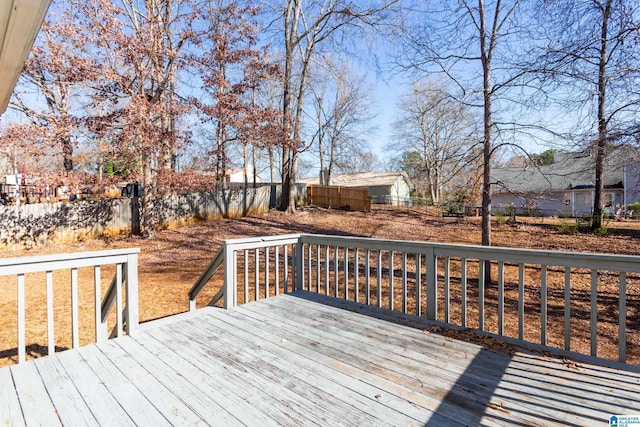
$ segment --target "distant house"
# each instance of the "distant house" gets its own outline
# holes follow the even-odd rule
[[[373,203],[396,205],[411,205],[411,192],[413,189],[413,184],[405,172],[366,172],[364,173],[332,175],[331,185],[349,187],[360,187],[369,188]],[[296,183],[319,184],[319,178],[296,179]]]
[[[226,170],[226,178],[229,183],[245,183],[245,175],[248,182],[250,183],[254,182],[254,169],[252,164],[248,164],[244,167],[233,168]],[[256,174],[255,178],[255,182],[258,183],[262,182],[260,175]]]
[[[536,165],[529,162],[526,165],[493,169],[492,202],[494,212],[504,212],[513,207],[517,214],[530,214],[548,216],[566,216],[577,217],[590,215],[593,210],[595,170],[595,157],[588,152],[575,152],[571,153],[556,153],[553,163],[545,165]],[[621,146],[611,150],[606,156],[603,175],[604,187],[602,202],[605,212],[614,213],[620,208],[640,200],[640,191],[638,183],[640,160],[638,149],[627,146]]]

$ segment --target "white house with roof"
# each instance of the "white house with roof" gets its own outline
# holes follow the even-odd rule
[[[373,203],[396,205],[406,205],[411,204],[411,193],[414,187],[412,182],[404,171],[398,172],[367,172],[361,173],[333,175],[331,179],[331,185],[337,186],[369,188]],[[297,183],[315,184],[319,185],[321,179],[317,178],[296,179]]]
[[[515,208],[517,214],[531,214],[547,216],[567,216],[576,217],[587,216],[592,213],[595,188],[595,156],[585,150],[584,152],[556,153],[553,164],[539,165],[528,163],[523,166],[514,167],[494,168],[492,172],[492,203],[494,212],[503,212],[511,206]],[[629,146],[613,147],[605,158],[603,178],[604,182],[604,189],[602,201],[605,212],[613,213],[629,204],[640,200],[640,189],[638,183],[640,168],[640,154],[637,149]]]

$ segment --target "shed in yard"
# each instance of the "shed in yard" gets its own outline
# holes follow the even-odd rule
[[[394,205],[398,206],[411,204],[411,192],[413,189],[413,184],[405,172],[371,172],[348,174],[333,175],[329,185],[347,187],[355,187],[368,188],[373,203]],[[298,179],[297,183],[315,184],[319,184],[319,178]]]

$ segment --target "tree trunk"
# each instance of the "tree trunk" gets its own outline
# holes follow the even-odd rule
[[[492,142],[492,99],[491,76],[491,63],[492,55],[495,39],[495,34],[491,33],[489,46],[486,45],[487,32],[486,34],[485,8],[483,0],[479,0],[481,61],[483,69],[483,121],[484,125],[483,158],[482,212],[481,227],[481,244],[484,246],[491,246],[491,170]],[[491,284],[491,262],[486,259],[484,276],[485,284]],[[496,16],[498,12],[498,6],[496,6]]]
[[[63,166],[65,172],[73,172],[73,146],[69,134],[61,136],[62,142]]]
[[[144,164],[143,169],[143,186],[144,192],[142,201],[143,223],[143,236],[147,238],[154,237],[156,225],[155,222],[155,208],[154,204],[155,186],[153,180],[153,173],[151,163],[151,156],[147,154],[143,159]]]
[[[593,213],[591,228],[594,232],[602,228],[602,214],[603,175],[604,165],[605,151],[607,140],[607,133],[606,110],[605,104],[606,100],[606,77],[607,51],[608,23],[611,11],[611,6],[612,0],[607,0],[603,13],[598,76],[598,137],[596,145],[595,172],[595,181]]]

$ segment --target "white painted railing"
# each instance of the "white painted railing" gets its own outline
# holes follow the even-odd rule
[[[627,361],[628,328],[632,333],[636,349],[639,343],[635,323],[627,324],[640,303],[637,297],[640,290],[640,257],[615,255],[545,251],[509,248],[472,246],[317,235],[289,235],[225,241],[217,265],[224,268],[224,284],[216,298],[224,298],[224,307],[236,306],[238,292],[242,292],[244,302],[260,299],[294,287],[413,314],[526,342],[604,357]],[[193,310],[197,293],[189,293]],[[491,268],[491,282],[486,281],[486,268]],[[607,331],[598,330],[607,324]],[[634,358],[640,360],[640,355],[634,353]]]
[[[238,304],[238,292],[241,291],[244,303],[284,292],[288,292],[295,282],[295,273],[301,269],[295,267],[295,263],[300,234],[285,235],[228,240],[224,241],[221,248],[189,292],[189,298],[190,310],[196,310],[196,299],[200,293],[219,268],[224,267],[224,284],[208,304],[213,305],[222,299],[224,308],[229,308]],[[242,275],[242,287],[238,288],[238,274]],[[250,287],[254,294],[250,296]]]
[[[129,334],[135,333],[138,323],[138,281],[137,260],[139,248],[102,251],[0,259],[0,276],[12,276],[16,277],[17,306],[18,362],[24,362],[26,358],[26,324],[25,319],[27,315],[25,289],[28,282],[26,275],[38,283],[43,282],[43,278],[30,273],[44,273],[44,283],[46,295],[47,349],[49,354],[54,353],[56,344],[54,333],[54,287],[70,285],[70,301],[64,303],[70,305],[71,319],[71,343],[73,348],[80,347],[79,296],[78,268],[92,268],[94,295],[95,342],[107,340],[111,336],[120,336],[125,332]],[[102,299],[101,266],[115,265],[115,273],[104,298]],[[64,283],[54,283],[54,271],[68,270],[70,274],[69,280]],[[110,336],[108,330],[108,315],[114,304],[116,308],[114,329]],[[6,286],[1,293],[11,292]]]

